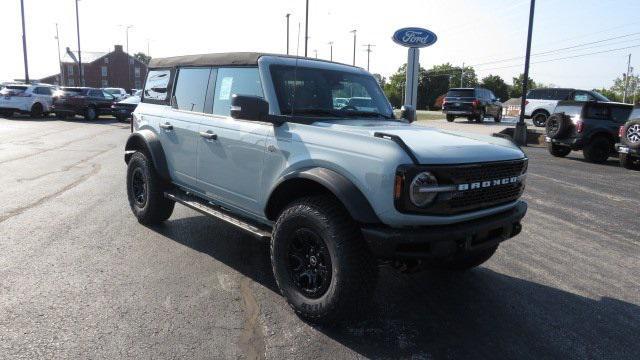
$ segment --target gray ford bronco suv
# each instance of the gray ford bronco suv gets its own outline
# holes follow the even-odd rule
[[[528,205],[519,199],[524,189],[528,159],[519,148],[507,139],[437,130],[412,124],[416,111],[407,107],[397,119],[374,76],[360,68],[320,60],[256,53],[227,53],[152,59],[140,104],[133,113],[132,132],[126,144],[127,192],[131,209],[141,224],[154,225],[169,218],[176,202],[223,221],[270,242],[271,261],[277,286],[297,314],[310,321],[334,321],[359,309],[373,294],[379,264],[387,264],[404,271],[431,266],[455,270],[469,269],[489,260],[501,242],[518,235]],[[337,100],[362,97],[369,99],[365,108]]]

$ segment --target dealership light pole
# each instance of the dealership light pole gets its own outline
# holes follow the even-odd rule
[[[625,103],[626,102],[628,87],[630,79],[631,73],[631,54],[628,55],[627,72],[625,73],[624,80],[623,103]]]
[[[371,47],[375,47],[375,45],[373,44],[365,44],[367,45],[362,45],[368,49],[364,50],[367,52],[367,71],[369,71],[370,65],[370,55],[373,50],[371,50]]]
[[[78,53],[78,58],[79,76],[80,86],[84,86],[84,82],[82,65],[81,56],[80,34],[79,18],[78,5],[78,1],[80,0],[75,0],[76,15],[77,31]]]
[[[56,23],[56,34],[55,38],[57,42],[58,59],[60,71],[59,80],[60,85],[64,85],[63,80],[63,69],[61,59],[60,51],[59,38],[58,23]]]
[[[20,2],[21,8],[22,30],[22,35],[23,53],[24,61],[25,79],[25,83],[29,83],[28,62],[27,52],[26,37],[25,23],[24,10],[24,1],[22,0]]]
[[[288,13],[284,16],[286,17],[286,54],[289,55],[289,51],[290,35],[289,27],[290,23],[290,13]]]
[[[333,41],[329,41],[331,42],[328,42],[328,44],[330,47],[330,61],[333,61],[333,46],[334,42]]]
[[[357,30],[355,29],[349,32],[353,33],[353,66],[355,66],[356,60],[356,42]]]
[[[529,70],[531,47],[533,23],[534,19],[535,0],[531,0],[530,9],[528,31],[526,52],[525,59],[525,65],[523,82],[522,87],[522,91],[520,111],[520,118],[514,129],[514,141],[519,145],[526,146],[527,140],[527,127],[524,120],[525,114],[526,98],[529,76]]]
[[[309,8],[309,0],[306,0],[305,20],[305,54],[304,52],[305,57],[307,57],[308,43],[309,36],[308,35],[308,28]]]

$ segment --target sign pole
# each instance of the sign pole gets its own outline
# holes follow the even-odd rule
[[[419,48],[413,47],[408,48],[408,59],[406,73],[406,87],[405,94],[404,105],[409,105],[416,109],[417,101],[417,90],[418,86],[419,66]]]

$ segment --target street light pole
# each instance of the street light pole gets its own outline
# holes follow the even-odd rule
[[[353,66],[355,66],[356,60],[356,38],[357,30],[355,29],[349,32],[353,33]]]
[[[333,61],[333,46],[334,42],[333,41],[329,41],[331,42],[328,42],[328,44],[330,47],[330,61]]]
[[[627,71],[625,76],[624,79],[624,86],[623,99],[623,103],[625,103],[627,98],[627,93],[628,89],[629,79],[631,75],[631,54],[629,54],[628,57]]]
[[[528,91],[529,70],[531,47],[533,23],[534,19],[535,0],[531,0],[530,9],[527,42],[525,61],[524,77],[523,79],[520,112],[520,118],[514,129],[514,141],[519,145],[526,146],[527,140],[527,127],[524,119],[525,115],[526,97],[527,89]]]
[[[309,7],[309,0],[306,0],[305,20],[305,57],[307,57],[308,41],[309,37],[308,36],[308,27]]]
[[[128,32],[130,28],[133,28],[133,25],[123,25],[125,26],[126,40],[126,53],[129,54],[129,41]]]
[[[28,62],[27,52],[26,37],[25,23],[24,10],[24,1],[22,0],[20,2],[21,7],[22,29],[22,35],[23,51],[24,63],[25,79],[25,83],[29,83]]]
[[[57,41],[57,45],[58,57],[60,73],[59,77],[59,81],[60,85],[64,85],[63,80],[63,69],[61,59],[60,49],[59,40],[58,23],[56,23],[56,34],[55,38]]]
[[[77,29],[78,54],[78,60],[79,74],[80,86],[84,86],[84,82],[82,66],[81,55],[80,31],[79,22],[78,1],[80,0],[75,0],[76,15]]]
[[[370,67],[370,55],[372,51],[371,48],[372,47],[376,46],[372,44],[365,44],[367,45],[362,45],[368,49],[364,50],[367,52],[367,71],[369,71]]]
[[[287,13],[286,16],[286,54],[289,55],[290,51],[289,53],[290,34],[289,28],[290,22],[290,13]]]

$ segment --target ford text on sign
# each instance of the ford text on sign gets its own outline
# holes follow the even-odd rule
[[[393,36],[393,41],[403,46],[419,48],[420,47],[426,47],[434,44],[437,40],[437,36],[432,32],[426,29],[418,28],[410,27],[412,28],[406,28],[400,29],[395,32]]]

